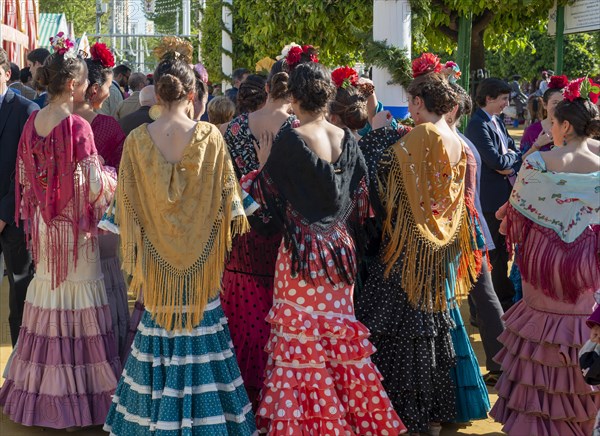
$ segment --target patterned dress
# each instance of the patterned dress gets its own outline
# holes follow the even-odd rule
[[[554,436],[559,435],[587,436],[593,433],[596,415],[600,407],[600,389],[587,385],[579,368],[578,353],[589,337],[589,328],[585,322],[594,307],[594,291],[600,288],[600,264],[598,257],[600,246],[600,183],[600,172],[581,174],[547,171],[542,153],[534,152],[525,160],[512,193],[507,211],[507,241],[511,247],[518,243],[519,249],[515,259],[523,276],[523,298],[504,314],[506,329],[498,338],[504,347],[494,358],[501,365],[503,372],[496,386],[499,397],[490,414],[498,421],[503,423],[503,431],[510,435]]]
[[[356,276],[357,258],[355,241],[357,230],[367,217],[369,209],[365,167],[351,132],[347,130],[344,139],[342,156],[333,164],[324,162],[314,154],[289,125],[276,138],[269,160],[262,172],[251,173],[243,184],[284,227],[284,240],[280,246],[276,264],[273,306],[267,317],[271,330],[267,348],[269,359],[257,417],[259,429],[271,435],[332,435],[336,434],[395,435],[406,431],[381,385],[381,377],[370,357],[375,351],[368,338],[370,333],[354,316],[352,278]],[[300,195],[296,188],[301,185],[306,196]],[[328,209],[331,215],[323,217],[323,211]]]
[[[228,319],[229,326],[239,365],[250,400],[256,407],[258,395],[264,383],[264,372],[268,355],[264,349],[268,340],[270,329],[266,318],[273,303],[273,285],[277,250],[281,241],[281,232],[268,223],[269,218],[263,211],[259,211],[253,216],[248,218],[254,230],[235,239],[223,276],[223,293],[221,299],[224,311]],[[256,139],[249,128],[248,122],[249,114],[240,115],[230,122],[224,136],[238,178],[258,169],[258,160],[254,147]],[[291,125],[296,117],[290,117],[283,125]]]
[[[29,229],[34,236],[32,245],[36,267],[36,273],[27,290],[23,320],[18,341],[6,379],[0,392],[0,403],[4,412],[14,421],[27,426],[39,426],[59,429],[101,425],[106,417],[121,369],[111,322],[111,313],[102,276],[97,239],[89,229],[74,232],[68,221],[73,217],[91,213],[99,218],[112,199],[116,184],[116,173],[102,166],[94,153],[76,163],[75,193],[59,216],[48,222],[44,221],[39,203],[22,206],[34,210]],[[59,144],[72,143],[76,145],[75,152],[84,145],[94,150],[92,132],[87,122],[76,115],[66,118],[45,138],[38,136],[34,126],[35,112],[26,124],[20,147],[37,150],[46,143]],[[26,203],[26,192],[38,181],[29,179],[32,172],[25,169],[19,156],[20,185]],[[56,280],[55,259],[65,262],[59,270],[65,277]],[[58,239],[63,249],[67,247],[68,256],[64,258],[58,253],[62,250],[52,245]],[[67,132],[63,137],[59,136],[61,131]],[[77,216],[76,204],[81,208]],[[84,192],[89,198],[81,198]],[[74,256],[74,244],[78,255]],[[97,222],[88,223],[95,226]]]

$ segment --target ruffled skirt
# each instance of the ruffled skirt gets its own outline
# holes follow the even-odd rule
[[[98,238],[100,250],[100,257],[102,273],[104,277],[104,282],[111,312],[112,326],[119,354],[124,365],[125,350],[127,346],[127,337],[129,326],[129,312],[127,296],[127,289],[117,252],[119,237],[114,234],[101,234]]]
[[[394,408],[410,432],[427,432],[431,422],[449,422],[456,420],[456,390],[449,371],[456,366],[456,359],[449,330],[454,326],[448,312],[431,313],[418,310],[409,305],[407,294],[401,289],[399,276],[393,270],[388,279],[384,277],[384,267],[378,259],[370,265],[368,280],[363,291],[356,300],[357,318],[366,325],[371,333],[371,340],[377,351],[372,358],[383,376],[383,386],[390,397]]]
[[[36,276],[29,285],[17,348],[13,355],[7,378],[0,392],[0,402],[4,412],[14,421],[23,425],[56,428],[82,427],[102,424],[106,417],[121,369],[112,327],[111,314],[102,280],[65,281],[52,291],[50,279]]]
[[[586,385],[579,367],[578,352],[589,336],[589,328],[584,324],[595,302],[591,293],[582,295],[576,305],[553,300],[524,282],[524,298],[511,308],[504,316],[506,330],[498,338],[504,346],[494,359],[501,364],[503,373],[496,386],[499,397],[490,414],[498,421],[504,424],[503,430],[510,435],[551,436],[587,436],[593,433],[596,415],[600,407],[600,392],[597,387]]]
[[[218,297],[207,304],[201,323],[192,330],[176,332],[168,331],[156,324],[148,310],[144,312],[128,359],[116,391],[104,429],[115,435],[154,435],[158,436],[193,435],[221,436],[230,435],[250,435],[256,432],[254,418],[236,360],[226,321]]]
[[[271,333],[266,349],[269,355],[264,386],[262,391],[257,420],[260,431],[273,435],[301,436],[306,435],[396,435],[406,431],[381,384],[381,375],[369,357],[375,351],[368,338],[370,332],[354,317],[352,301],[352,286],[342,285],[332,285],[320,272],[321,284],[317,286],[291,277],[288,253],[280,248],[275,280],[275,300],[267,320],[271,325]]]

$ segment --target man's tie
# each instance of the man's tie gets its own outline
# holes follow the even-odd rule
[[[498,122],[496,116],[492,116],[492,118],[491,119],[495,127],[496,132],[497,132],[500,137],[500,140],[503,154],[504,154],[508,153],[508,148],[507,139],[504,134],[500,127]]]

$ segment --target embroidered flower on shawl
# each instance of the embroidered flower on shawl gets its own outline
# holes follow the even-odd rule
[[[49,38],[50,43],[55,53],[62,55],[66,58],[73,58],[76,56],[74,50],[75,45],[74,42],[65,36],[64,32],[60,31],[56,36]]]
[[[359,78],[357,73],[354,69],[347,66],[343,66],[345,67],[340,67],[334,70],[331,75],[334,83],[338,88],[345,88],[349,86],[357,86]]]
[[[95,43],[90,49],[90,54],[93,60],[101,62],[103,68],[110,68],[114,67],[115,63],[114,57],[112,53],[104,43]]]
[[[240,124],[236,122],[236,123],[233,124],[231,128],[231,131],[233,135],[237,135],[239,133],[240,129]]]
[[[415,78],[421,75],[432,72],[439,73],[442,69],[439,58],[435,55],[431,53],[426,52],[412,62],[413,78]]]
[[[562,89],[566,87],[568,85],[569,81],[566,75],[559,75],[557,76],[552,76],[548,84],[548,88],[551,89]]]

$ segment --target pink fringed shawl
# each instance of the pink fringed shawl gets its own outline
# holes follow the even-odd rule
[[[524,280],[540,289],[550,297],[574,303],[582,292],[593,291],[600,288],[600,172],[585,174],[555,173],[547,171],[541,153],[534,153],[524,162],[510,199],[510,204],[507,210],[507,244],[509,251],[513,251],[514,245],[518,245],[516,261]]]
[[[99,217],[93,206],[94,201],[90,200],[90,170],[92,162],[97,165],[96,150],[91,128],[87,121],[75,114],[64,119],[45,137],[38,136],[34,126],[37,110],[29,118],[25,125],[19,144],[15,181],[16,189],[16,206],[15,222],[24,221],[29,244],[36,266],[39,260],[40,250],[39,218],[43,219],[47,227],[46,239],[44,245],[48,251],[47,258],[52,275],[52,288],[63,282],[68,273],[69,252],[73,252],[73,262],[77,263],[78,236],[80,231],[94,231]]]

